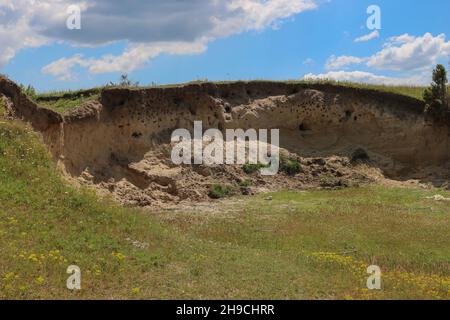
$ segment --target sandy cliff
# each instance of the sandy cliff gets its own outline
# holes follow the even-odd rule
[[[238,183],[250,179],[255,190],[288,187],[298,188],[322,185],[327,178],[331,185],[346,185],[347,181],[360,180],[371,180],[371,171],[394,180],[416,179],[437,184],[449,183],[450,144],[449,127],[431,125],[423,117],[423,103],[415,99],[389,93],[323,84],[312,85],[277,82],[239,82],[219,84],[207,83],[175,87],[138,89],[112,88],[103,90],[100,99],[82,106],[62,116],[50,110],[38,106],[26,98],[10,80],[0,77],[0,92],[9,99],[11,112],[29,122],[40,132],[62,170],[72,177],[111,193],[126,204],[146,206],[207,198],[209,187],[215,183]],[[173,130],[179,128],[192,129],[194,120],[202,120],[204,129],[217,128],[223,131],[228,128],[281,129],[280,145],[289,157],[297,159],[302,165],[302,172],[293,177],[279,175],[274,177],[246,176],[240,166],[174,166],[170,160],[170,136]],[[363,166],[350,162],[357,149],[365,151],[370,159]]]

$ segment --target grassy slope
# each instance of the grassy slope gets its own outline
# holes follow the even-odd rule
[[[86,189],[76,190],[63,181],[54,169],[47,153],[34,133],[22,124],[0,119],[0,298],[321,298],[450,298],[450,209],[448,204],[425,199],[439,191],[392,189],[376,187],[338,191],[286,192],[273,194],[273,200],[267,202],[264,195],[220,205],[220,212],[212,214],[190,213],[163,213],[158,215],[138,210],[121,208],[108,200],[101,200]],[[364,291],[366,278],[365,269],[371,263],[379,264],[384,272],[382,292]],[[77,264],[82,270],[82,291],[74,293],[65,289],[66,269],[71,264]],[[143,249],[133,245],[132,240],[149,244]]]
[[[83,89],[78,91],[65,91],[44,93],[37,95],[38,104],[42,106],[50,108],[61,113],[74,108],[88,101],[99,98],[99,93],[89,96],[68,98],[63,98],[63,95],[73,95],[77,96],[79,94],[80,96],[84,93]],[[347,86],[357,88],[363,88],[395,93],[416,98],[421,100],[422,98],[425,87],[404,86],[395,86],[371,85],[358,83],[327,81],[287,81],[291,83],[329,83],[337,85]],[[40,101],[40,98],[47,98],[45,97],[60,98],[52,101]],[[172,84],[159,86],[162,87],[170,87],[184,85],[182,84]],[[201,83],[206,81],[194,81],[186,84],[197,83]],[[225,82],[216,82],[219,83],[227,83]],[[98,87],[98,91],[102,90]]]
[[[75,108],[89,101],[95,100],[96,99],[101,95],[97,94],[96,94],[91,96],[85,97],[63,98],[55,99],[57,100],[47,101],[40,101],[38,100],[37,102],[40,106],[49,108],[54,110],[60,113],[63,113],[67,111]]]
[[[425,90],[425,87],[411,86],[399,86],[377,85],[372,85],[359,83],[345,82],[335,82],[336,84],[358,88],[371,89],[385,92],[389,92],[398,94],[412,97],[421,100],[423,99],[423,94]]]

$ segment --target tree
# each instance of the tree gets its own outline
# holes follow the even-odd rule
[[[448,116],[448,93],[447,95],[448,88],[447,86],[448,82],[446,69],[443,65],[439,64],[434,68],[432,77],[433,81],[430,87],[425,90],[423,97],[426,104],[426,113],[439,122],[445,121]]]

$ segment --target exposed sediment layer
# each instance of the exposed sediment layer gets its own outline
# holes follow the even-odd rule
[[[315,177],[330,175],[344,179],[351,171],[351,165],[347,161],[357,149],[363,149],[370,158],[370,165],[391,179],[403,180],[413,178],[425,181],[448,181],[450,150],[449,127],[428,124],[423,115],[423,101],[390,93],[332,85],[276,82],[238,82],[218,84],[211,83],[193,84],[175,87],[134,89],[110,88],[102,91],[100,99],[82,106],[62,116],[50,110],[38,107],[17,90],[17,86],[6,79],[0,78],[0,92],[11,100],[15,113],[31,123],[35,129],[42,133],[49,148],[62,169],[70,175],[113,193],[118,198],[130,204],[149,205],[162,199],[168,202],[207,196],[207,187],[216,181],[231,182],[243,179],[242,168],[190,166],[177,167],[170,162],[170,134],[174,129],[185,128],[192,130],[194,120],[202,121],[204,129],[281,129],[280,145],[288,154],[295,155],[304,166],[303,173],[295,177],[253,177],[256,185],[261,184],[270,189],[271,184],[286,181],[296,186],[305,183],[313,183]],[[343,162],[333,170],[332,161]],[[314,163],[318,158],[328,159],[324,162]]]

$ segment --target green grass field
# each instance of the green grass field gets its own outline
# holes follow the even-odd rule
[[[448,197],[450,193],[438,190],[390,189],[383,187],[354,188],[336,191],[282,192],[272,194],[272,201],[266,200],[268,195],[229,199],[221,202],[216,211],[154,212],[120,207],[108,199],[101,199],[88,190],[71,186],[58,174],[45,148],[34,133],[26,125],[0,118],[0,299],[91,299],[173,299],[177,298],[198,299],[246,299],[450,299],[450,204],[425,198],[438,193]],[[382,269],[382,291],[366,290],[366,268],[374,263]],[[66,269],[73,263],[81,268],[81,291],[73,292],[66,289]]]

